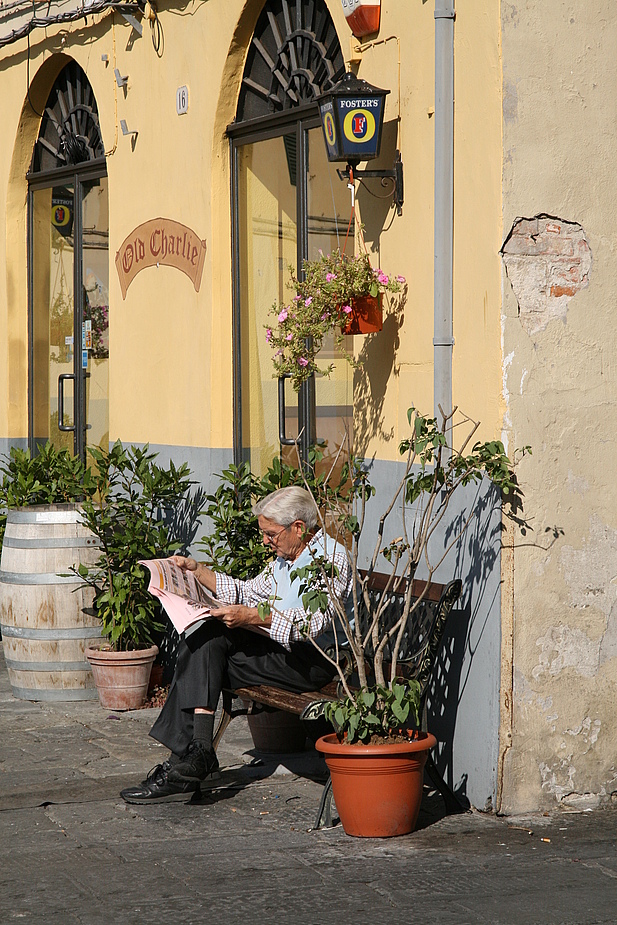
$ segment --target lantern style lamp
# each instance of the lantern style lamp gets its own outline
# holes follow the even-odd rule
[[[349,178],[351,169],[355,178],[388,178],[394,181],[394,197],[398,214],[402,214],[403,194],[403,171],[400,152],[396,151],[396,160],[392,170],[357,170],[357,164],[361,161],[374,159],[379,156],[385,108],[385,97],[390,92],[376,87],[350,73],[346,73],[340,81],[318,98],[318,102],[328,159],[332,162],[347,162],[346,171],[339,171],[339,176]]]

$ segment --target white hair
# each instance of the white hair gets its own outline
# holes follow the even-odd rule
[[[298,486],[289,486],[275,491],[259,501],[253,506],[253,513],[257,516],[263,516],[284,527],[288,527],[297,520],[303,521],[307,530],[312,530],[318,525],[318,509],[310,493],[306,490]]]

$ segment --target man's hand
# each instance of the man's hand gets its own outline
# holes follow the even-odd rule
[[[199,563],[194,558],[181,555],[174,555],[169,558],[181,569],[194,572],[197,571]]]
[[[193,572],[196,580],[210,591],[216,593],[216,576],[214,572],[202,563],[198,563],[194,558],[180,555],[175,555],[169,558],[181,569]]]
[[[242,605],[227,605],[211,611],[211,616],[219,619],[228,627],[232,629],[251,625],[255,625],[265,629],[271,625],[271,620],[269,616],[263,619],[259,616],[257,608],[253,608]]]

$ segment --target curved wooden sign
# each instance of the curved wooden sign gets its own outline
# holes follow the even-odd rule
[[[163,265],[174,267],[187,275],[193,283],[195,291],[199,292],[206,251],[206,241],[199,238],[192,229],[176,221],[166,218],[156,218],[139,225],[125,238],[116,255],[115,259],[123,300],[130,284],[139,272],[148,267]]]

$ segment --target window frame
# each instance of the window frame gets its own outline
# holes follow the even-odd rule
[[[84,377],[76,374],[80,369],[82,329],[82,313],[75,304],[76,295],[82,292],[83,274],[83,235],[81,207],[82,199],[82,186],[86,181],[108,178],[106,158],[101,157],[78,164],[43,172],[28,172],[27,233],[28,337],[28,445],[32,456],[36,453],[34,426],[34,303],[34,267],[33,252],[34,236],[33,193],[65,184],[72,184],[74,201],[73,234],[73,307],[74,331],[73,371],[75,375],[73,392],[74,412],[74,435],[73,454],[85,461],[86,450],[85,427],[85,384]]]

